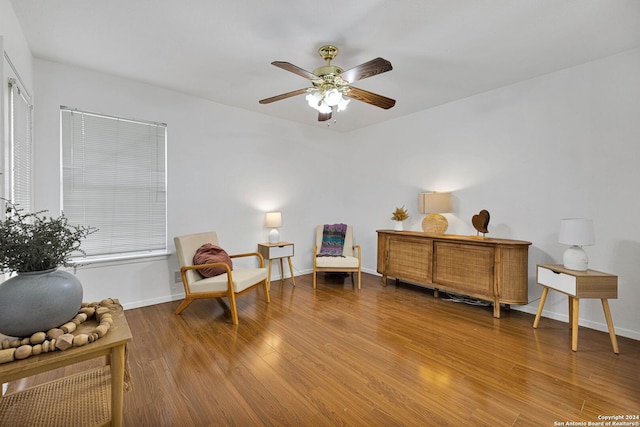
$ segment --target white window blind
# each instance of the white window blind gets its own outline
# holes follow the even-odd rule
[[[11,176],[10,181],[10,200],[26,212],[33,212],[33,149],[32,126],[32,108],[29,95],[21,89],[19,83],[13,79],[9,79],[9,83],[10,145]]]
[[[88,257],[101,257],[114,258],[156,252],[165,252],[167,247],[166,226],[166,124],[139,121],[74,110],[61,106],[61,138],[63,165],[63,211],[70,223],[99,228],[81,244]]]

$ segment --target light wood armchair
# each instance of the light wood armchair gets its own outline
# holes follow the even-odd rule
[[[185,298],[174,314],[179,314],[191,304],[195,299],[228,297],[233,325],[238,325],[238,315],[235,297],[262,286],[264,290],[266,303],[270,302],[269,288],[267,280],[267,270],[264,266],[264,258],[257,252],[230,255],[230,258],[234,258],[255,256],[259,258],[260,266],[255,268],[230,269],[226,263],[218,263],[198,265],[193,265],[193,258],[198,248],[207,243],[218,245],[217,232],[206,232],[174,237],[174,242],[179,263],[181,276],[185,292]],[[210,268],[217,266],[224,266],[228,272],[220,275],[204,279],[196,270],[203,268]]]
[[[346,272],[350,273],[352,284],[354,284],[354,272],[358,275],[357,283],[358,289],[361,289],[361,254],[360,245],[353,245],[353,230],[352,226],[347,226],[343,248],[343,257],[316,257],[322,247],[323,229],[323,225],[316,226],[316,244],[314,245],[313,282],[313,288],[317,288],[317,272]]]

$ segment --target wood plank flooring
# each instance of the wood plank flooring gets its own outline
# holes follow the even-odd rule
[[[126,426],[562,426],[569,422],[599,422],[599,416],[640,414],[640,341],[619,337],[620,355],[613,354],[608,334],[580,327],[578,353],[570,350],[571,333],[566,323],[543,318],[537,331],[532,328],[533,315],[515,311],[503,312],[501,319],[493,319],[491,307],[472,306],[434,298],[430,290],[404,284],[382,287],[378,276],[364,274],[361,292],[354,289],[349,278],[320,276],[317,290],[312,290],[311,275],[296,277],[296,288],[289,281],[271,283],[271,304],[266,304],[260,291],[239,297],[239,325],[235,328],[216,300],[197,300],[179,316],[173,314],[180,301],[125,311],[134,338],[128,352],[133,388],[125,394],[124,419]],[[51,376],[72,372],[68,369],[25,381],[52,380]],[[28,385],[24,380],[10,384],[10,390]]]

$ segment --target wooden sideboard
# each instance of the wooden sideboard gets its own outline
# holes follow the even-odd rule
[[[442,290],[490,301],[494,304],[493,316],[500,318],[500,304],[509,304],[522,305],[528,303],[528,248],[531,242],[517,240],[488,238],[479,236],[439,235],[410,231],[378,230],[377,270],[382,276],[382,281],[385,286],[389,277],[419,285],[434,288],[434,295],[438,297],[438,291]]]

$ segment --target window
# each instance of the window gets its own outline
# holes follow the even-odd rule
[[[10,192],[9,199],[25,211],[33,211],[33,150],[32,127],[32,107],[29,94],[23,89],[17,80],[9,78],[9,112],[10,170]]]
[[[70,223],[99,228],[97,232],[90,235],[81,245],[89,258],[119,258],[166,253],[167,246],[166,213],[166,124],[139,121],[80,111],[61,106],[62,186],[62,201],[63,211]]]

